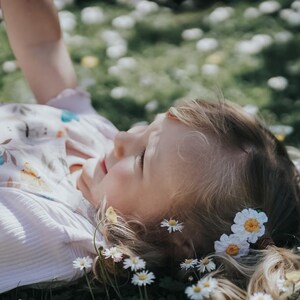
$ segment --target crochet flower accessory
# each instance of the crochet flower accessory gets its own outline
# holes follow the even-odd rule
[[[231,227],[232,232],[238,235],[242,239],[247,239],[249,243],[256,243],[259,237],[263,236],[265,232],[265,227],[263,224],[267,222],[268,218],[264,212],[259,212],[255,210],[251,209],[244,209],[242,212],[238,212],[234,219],[234,223]]]
[[[215,241],[214,245],[216,253],[221,254],[226,254],[231,256],[235,258],[239,258],[245,256],[249,253],[250,243],[256,243],[259,238],[263,236],[265,232],[265,228],[264,223],[268,222],[268,218],[264,212],[259,211],[249,208],[251,209],[244,209],[240,212],[237,213],[234,219],[234,223],[231,227],[233,234],[229,235],[224,234],[221,236],[219,241]]]

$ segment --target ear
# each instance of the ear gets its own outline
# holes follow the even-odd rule
[[[196,254],[194,248],[193,242],[189,235],[181,233],[177,232],[179,233],[173,234],[172,243],[174,246],[174,256],[180,260],[182,261],[186,259],[194,258]]]

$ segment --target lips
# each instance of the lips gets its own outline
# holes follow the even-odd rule
[[[104,173],[107,174],[108,173],[106,165],[105,160],[102,160],[100,163],[101,168]]]

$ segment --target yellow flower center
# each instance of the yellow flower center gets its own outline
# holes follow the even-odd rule
[[[139,280],[143,281],[146,280],[147,276],[145,274],[141,274],[138,276]]]
[[[207,281],[205,282],[204,283],[205,288],[206,287],[210,287],[210,285],[208,281]]]
[[[288,281],[292,283],[296,283],[300,281],[300,271],[290,271],[292,272],[287,272],[285,276]]]
[[[238,254],[240,249],[239,248],[236,244],[230,244],[226,249],[226,253],[229,255],[233,256],[237,254]]]
[[[112,223],[115,224],[117,223],[117,215],[113,208],[114,207],[109,207],[106,211],[105,215],[106,215],[107,220]]]
[[[201,261],[203,265],[207,265],[209,262],[209,260],[206,256],[205,258],[201,260]]]
[[[194,259],[185,259],[185,264],[191,264],[193,260]]]
[[[132,258],[132,262],[133,264],[137,264],[138,263],[138,259],[135,257],[136,258]]]
[[[177,223],[177,221],[173,219],[169,220],[168,224],[171,226],[175,226]]]
[[[285,139],[285,135],[281,133],[277,133],[276,135],[275,133],[275,137],[280,141],[284,141]]]
[[[252,233],[252,232],[256,232],[259,231],[259,222],[255,219],[248,219],[244,224],[244,226],[245,230]]]
[[[81,62],[82,66],[86,67],[87,68],[92,68],[96,67],[99,63],[99,59],[97,57],[93,56],[86,56],[82,58]]]
[[[201,291],[201,287],[197,286],[196,285],[193,289],[194,292],[196,293],[200,293]]]

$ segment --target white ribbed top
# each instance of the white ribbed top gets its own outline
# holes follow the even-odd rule
[[[0,293],[14,288],[18,286],[42,282],[52,282],[70,281],[82,276],[81,272],[73,268],[72,263],[76,258],[89,255],[93,256],[95,252],[93,244],[93,240],[94,226],[88,222],[85,218],[71,211],[63,205],[56,202],[52,202],[47,200],[43,201],[39,198],[17,189],[11,188],[10,189],[0,188]],[[102,237],[98,236],[97,239],[101,244]]]

